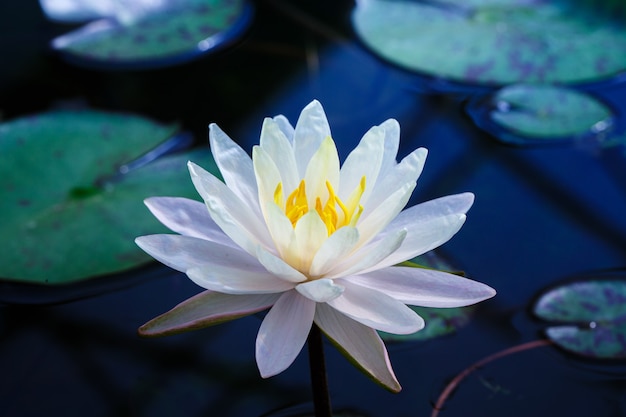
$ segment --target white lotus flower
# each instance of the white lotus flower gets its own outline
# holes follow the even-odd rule
[[[390,390],[399,392],[400,386],[393,372],[386,349],[376,330],[399,334],[409,334],[421,330],[425,323],[408,305],[432,307],[455,307],[473,304],[495,295],[495,290],[483,284],[445,272],[394,265],[424,253],[446,242],[461,228],[474,197],[471,193],[448,196],[411,207],[401,212],[409,199],[425,162],[427,149],[417,149],[399,163],[395,160],[399,142],[399,124],[393,119],[371,128],[341,166],[324,111],[318,101],[313,101],[302,112],[294,129],[283,115],[264,120],[259,145],[253,148],[252,159],[215,124],[210,125],[210,145],[224,182],[190,161],[189,168],[193,183],[206,204],[182,198],[151,198],[145,202],[156,217],[178,235],[166,234],[138,237],[137,244],[156,259],[177,270],[184,272],[197,284],[207,290],[142,326],[140,333],[147,335],[163,335],[207,326],[269,309],[261,324],[256,341],[256,359],[262,377],[270,377],[288,368],[302,349],[313,322],[361,369]]]

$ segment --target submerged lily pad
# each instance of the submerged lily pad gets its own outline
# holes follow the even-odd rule
[[[626,280],[613,280],[581,281],[554,288],[541,296],[536,303],[533,310],[538,317],[556,324],[546,329],[546,335],[559,346],[571,352],[589,357],[599,358],[620,359],[626,358]]]
[[[141,201],[151,195],[169,195],[196,196],[186,168],[186,162],[192,155],[181,155],[166,157],[122,174],[119,169],[172,136],[177,129],[175,125],[163,125],[135,116],[88,111],[80,112],[63,112],[47,113],[0,124],[0,152],[4,160],[0,167],[0,198],[3,216],[0,227],[3,248],[0,252],[0,277],[5,280],[46,284],[62,284],[127,269],[152,260],[133,244],[136,236],[163,230],[161,225],[149,213]],[[209,150],[193,157],[200,163],[209,164]]]
[[[69,20],[77,16],[93,16],[99,13],[101,18],[65,35],[55,38],[52,42],[53,48],[63,53],[66,58],[81,65],[111,68],[152,68],[181,63],[215,50],[226,45],[242,33],[252,19],[252,8],[247,0],[169,0],[158,2],[145,2],[133,8],[125,2],[106,7],[102,4],[98,4],[87,10],[77,10],[63,11]],[[58,20],[58,15],[63,15],[62,11],[49,11],[50,15]]]
[[[474,310],[474,306],[451,308],[433,308],[413,306],[408,306],[412,309],[424,319],[425,323],[425,327],[421,330],[415,333],[406,335],[400,335],[379,331],[381,338],[386,341],[400,342],[403,341],[423,341],[453,333],[458,329],[466,325],[469,321]],[[449,262],[435,251],[431,251],[399,265],[405,266],[443,270],[455,273]]]
[[[413,306],[409,307],[422,317],[425,322],[425,327],[418,332],[406,335],[400,335],[383,332],[379,332],[383,340],[396,342],[407,341],[423,341],[451,334],[468,323],[475,307],[439,308],[432,308]]]
[[[611,3],[622,13],[615,16],[608,13],[615,10],[577,1],[533,0],[439,0],[435,1],[397,0],[358,0],[352,17],[355,30],[364,43],[378,55],[402,67],[419,73],[468,83],[487,84],[503,84],[523,82],[544,82],[571,83],[590,82],[613,76],[626,69],[626,23],[623,18],[624,3]]]
[[[552,143],[604,133],[613,126],[613,112],[609,107],[592,96],[579,91],[552,85],[515,84],[501,89],[489,97],[477,99],[470,102],[467,109],[476,124],[506,143],[519,144]]]

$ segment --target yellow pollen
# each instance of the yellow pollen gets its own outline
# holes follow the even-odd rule
[[[322,197],[318,196],[315,199],[315,207],[310,209],[306,193],[306,185],[305,180],[302,180],[297,188],[291,192],[287,198],[283,201],[283,188],[282,183],[278,184],[274,192],[274,201],[281,208],[294,227],[300,218],[311,210],[315,210],[318,214],[326,227],[329,236],[341,227],[348,225],[355,226],[363,211],[363,207],[360,204],[360,200],[365,190],[366,182],[365,176],[363,176],[360,181],[359,185],[354,189],[345,203],[337,196],[334,189],[329,181],[326,181],[326,186],[328,193],[325,203],[322,203]]]

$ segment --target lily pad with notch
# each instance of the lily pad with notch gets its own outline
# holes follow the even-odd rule
[[[105,7],[106,3],[97,2],[90,8],[85,9],[85,5],[75,4],[80,10],[54,10],[55,2],[41,0],[51,20],[60,20],[65,16],[68,21],[73,21],[78,16],[98,18],[75,30],[54,39],[51,46],[67,60],[78,65],[103,69],[145,69],[176,65],[216,51],[235,41],[248,27],[252,19],[253,7],[248,0],[172,0],[139,2],[135,5],[125,2],[115,2],[109,7]]]
[[[626,279],[619,279],[604,279],[576,281],[553,288],[541,295],[534,305],[532,311],[538,318],[552,323],[545,330],[545,335],[557,345],[569,352],[589,358],[626,360]]]
[[[513,84],[499,90],[488,96],[475,98],[468,102],[466,110],[477,125],[505,143],[516,145],[550,145],[585,139],[607,134],[614,126],[614,113],[611,107],[590,94],[560,86],[541,84]]]
[[[31,116],[0,124],[0,154],[4,155],[0,168],[0,198],[3,216],[0,227],[3,249],[0,253],[0,281],[48,285],[66,284],[127,270],[152,261],[133,243],[136,236],[167,231],[149,213],[143,204],[143,198],[155,195],[176,195],[197,198],[186,167],[187,160],[191,159],[208,167],[214,164],[208,150],[165,156],[133,169],[127,164],[138,159],[167,142],[179,128],[174,125],[164,125],[138,116],[92,111],[58,111]]]

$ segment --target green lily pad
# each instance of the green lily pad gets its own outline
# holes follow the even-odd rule
[[[605,7],[596,7],[586,2],[543,0],[448,0],[426,1],[404,0],[358,0],[352,18],[354,29],[366,46],[385,59],[406,69],[435,77],[475,84],[498,84],[542,82],[569,83],[591,82],[613,76],[626,69],[626,21],[608,12],[618,10],[624,16],[624,3],[613,2]]]
[[[585,134],[593,130],[604,130],[607,125],[612,114],[608,107],[591,96],[578,91],[555,86],[543,85],[511,85],[498,91],[493,98],[497,108],[491,114],[492,119],[498,124],[519,134],[539,138],[561,137]]]
[[[247,28],[252,16],[252,8],[247,0],[182,0],[165,2],[165,6],[143,11],[136,16],[112,16],[105,19],[96,20],[74,31],[56,38],[52,42],[53,48],[63,53],[66,58],[76,63],[89,66],[119,68],[152,68],[180,63],[213,51],[231,42]]]
[[[514,84],[501,89],[487,99],[478,99],[469,103],[467,110],[478,126],[486,130],[504,142],[516,144],[547,143],[606,133],[613,126],[613,113],[611,108],[592,96],[582,92],[562,87],[551,85]]]
[[[541,296],[534,306],[533,311],[539,318],[558,324],[546,328],[546,335],[559,346],[571,352],[588,357],[598,358],[621,359],[626,358],[626,280],[614,280],[580,281],[552,289]]]
[[[468,323],[475,308],[474,306],[451,308],[433,308],[414,306],[408,306],[412,309],[424,319],[425,323],[425,327],[421,330],[415,333],[406,335],[400,335],[379,331],[380,336],[383,340],[392,342],[413,341],[423,341],[453,333],[458,329],[464,326]],[[454,271],[446,259],[438,255],[436,251],[432,251],[400,264],[402,266],[450,271]],[[460,272],[454,272],[452,273],[463,274]]]
[[[3,216],[0,228],[3,249],[0,253],[0,276],[2,280],[47,284],[69,283],[130,268],[152,260],[133,244],[135,236],[164,230],[143,205],[142,199],[154,195],[168,195],[197,196],[189,178],[185,163],[192,155],[168,156],[121,175],[119,168],[124,164],[134,160],[170,137],[178,128],[173,125],[163,125],[135,116],[90,111],[78,112],[63,111],[47,113],[0,124],[0,153],[4,157],[0,169],[0,202]],[[209,164],[209,150],[202,155],[193,155],[200,163]]]

